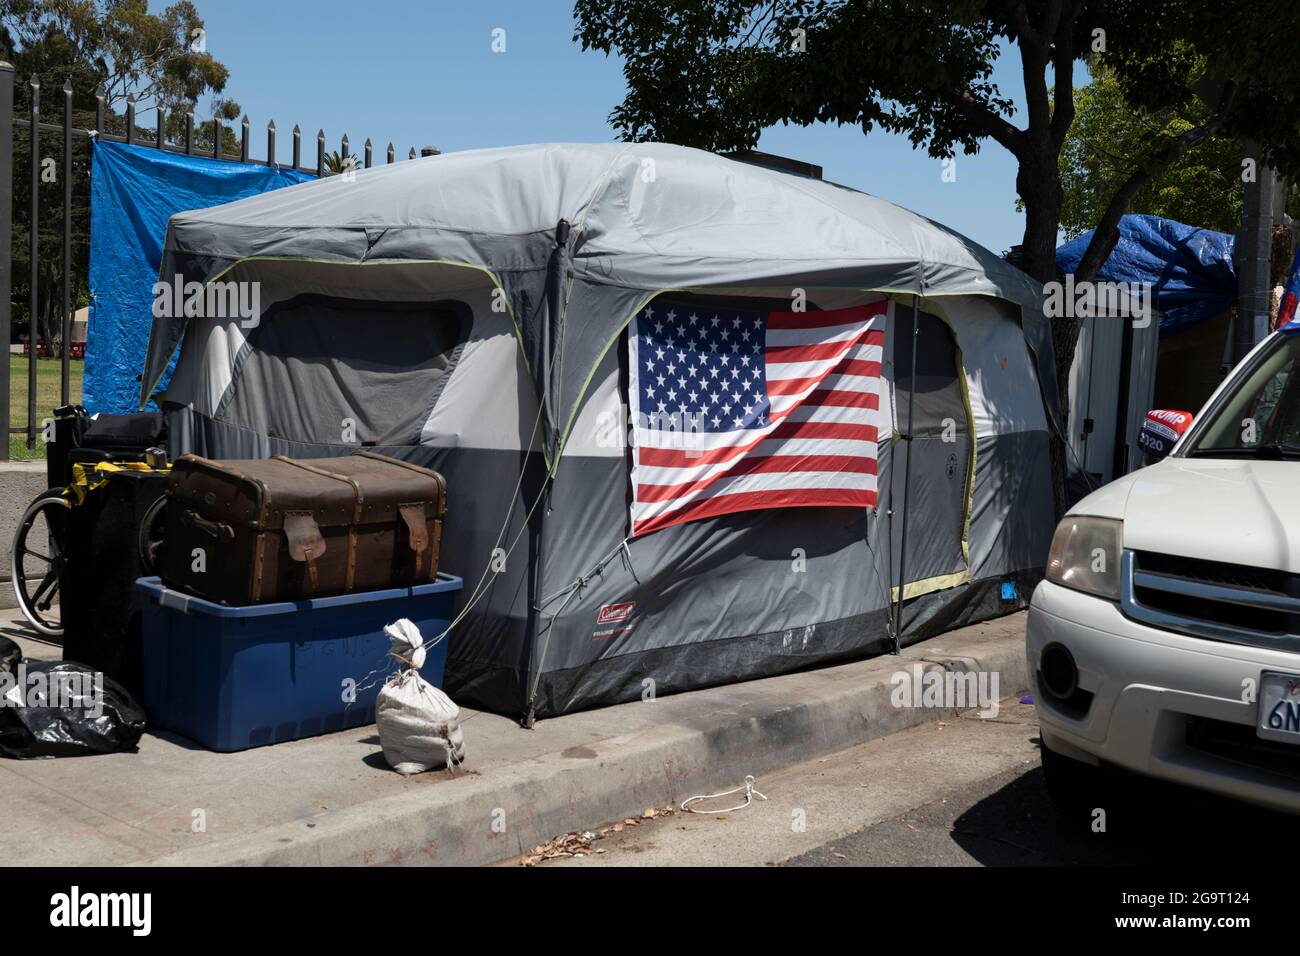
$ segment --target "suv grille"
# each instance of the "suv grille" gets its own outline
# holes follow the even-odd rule
[[[1300,749],[1293,744],[1260,739],[1252,726],[1235,724],[1206,718],[1188,717],[1186,739],[1189,747],[1219,758],[1230,760],[1262,770],[1287,776],[1300,781]]]
[[[1126,616],[1146,624],[1207,639],[1300,651],[1300,576],[1285,572],[1149,552],[1125,552],[1121,574],[1121,607]]]

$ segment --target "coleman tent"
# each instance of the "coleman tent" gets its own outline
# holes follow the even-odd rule
[[[141,399],[148,399],[179,347],[179,361],[164,397],[173,449],[217,457],[340,455],[360,445],[439,469],[450,482],[442,566],[465,577],[459,622],[449,637],[448,690],[468,703],[526,718],[775,673],[886,650],[894,637],[891,600],[904,580],[900,643],[1024,606],[1042,567],[1053,527],[1047,429],[1056,392],[1039,286],[983,248],[926,219],[859,192],[676,146],[605,144],[528,146],[442,155],[341,176],[174,217],[169,226]]]

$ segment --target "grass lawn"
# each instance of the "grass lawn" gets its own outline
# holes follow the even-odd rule
[[[9,435],[10,458],[14,460],[45,459],[44,445],[40,440],[41,422],[52,414],[53,409],[61,405],[61,360],[40,358],[37,362],[36,414],[37,432],[37,447],[29,450],[26,445],[26,435]],[[10,427],[17,428],[25,427],[27,419],[28,356],[10,354]],[[70,360],[69,385],[69,403],[77,404],[81,398],[84,360]]]

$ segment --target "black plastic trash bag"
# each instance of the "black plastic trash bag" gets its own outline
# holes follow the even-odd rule
[[[145,726],[145,711],[121,685],[86,666],[75,662],[27,662],[12,664],[12,670],[0,672],[0,755],[15,758],[37,758],[108,753],[135,750]]]
[[[12,672],[23,658],[20,646],[9,638],[0,637],[0,671]]]

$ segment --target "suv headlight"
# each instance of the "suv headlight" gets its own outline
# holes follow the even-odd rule
[[[1058,525],[1051,544],[1046,571],[1047,579],[1064,586],[1118,602],[1120,596],[1120,573],[1122,550],[1122,520],[1084,516],[1067,516]]]

